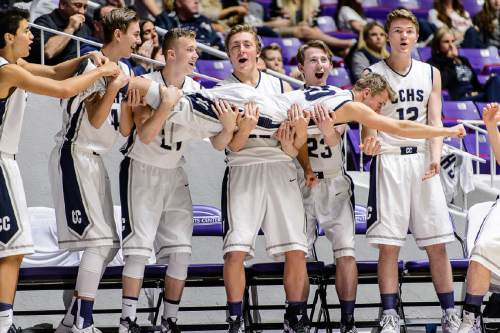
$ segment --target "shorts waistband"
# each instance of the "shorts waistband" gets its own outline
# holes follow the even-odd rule
[[[328,179],[335,178],[343,172],[340,171],[314,171],[314,173],[318,179]]]
[[[400,147],[392,147],[389,149],[385,149],[383,150],[383,154],[408,155],[411,155],[419,153],[423,153],[425,152],[425,148],[424,147],[412,146],[402,146]]]
[[[0,157],[3,158],[11,159],[16,160],[16,154],[13,154],[4,152],[0,152]]]
[[[273,138],[269,135],[257,135],[251,134],[250,133],[249,138],[259,138],[270,139]]]

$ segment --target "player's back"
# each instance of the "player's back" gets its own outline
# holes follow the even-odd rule
[[[124,90],[121,88],[116,96],[108,116],[99,129],[95,128],[90,122],[85,105],[85,99],[95,93],[102,96],[106,91],[108,82],[103,77],[88,88],[77,95],[68,99],[61,100],[61,105],[63,109],[63,123],[62,128],[56,136],[56,141],[59,143],[75,145],[79,148],[95,152],[100,154],[108,152],[112,148],[119,136],[120,105],[124,95]],[[79,75],[89,72],[97,67],[89,60],[82,62],[76,74]],[[130,76],[131,72],[126,64],[119,62],[119,66],[125,74]]]
[[[143,143],[139,138],[135,127],[133,132],[129,137],[126,145],[122,151],[125,155],[135,160],[161,168],[166,168],[168,169],[182,166],[185,162],[183,155],[186,147],[186,141],[193,137],[192,131],[184,128],[180,125],[166,121],[163,125],[162,129],[159,134],[155,137],[151,143],[147,144]],[[190,93],[198,91],[202,89],[199,83],[188,77],[186,77],[182,87],[183,93]],[[157,83],[168,85],[160,71],[154,72],[142,76]]]
[[[243,148],[237,152],[227,150],[227,163],[232,166],[239,165],[245,165],[284,161],[291,161],[291,158],[281,150],[281,146],[279,141],[269,136],[259,136],[251,135]],[[260,93],[264,95],[274,95],[283,93],[283,84],[282,80],[263,72],[259,72],[260,74],[259,80],[255,88]],[[239,79],[233,74],[232,74],[219,84],[223,85],[231,83],[241,83]]]
[[[18,150],[23,119],[27,97],[25,90],[19,88],[15,88],[11,90],[6,98],[0,99],[0,152],[4,152],[10,154],[16,154]],[[10,63],[7,60],[1,57],[0,58],[0,69]]]
[[[370,70],[383,76],[388,82],[396,95],[394,100],[389,102],[382,108],[380,113],[385,116],[400,120],[407,120],[416,121],[420,123],[427,124],[427,107],[433,84],[433,70],[431,65],[412,59],[410,67],[406,74],[399,74],[388,65],[386,61],[381,61],[369,67]],[[400,147],[409,146],[425,147],[425,139],[409,139],[389,134],[379,131],[378,135],[382,145],[382,151]]]

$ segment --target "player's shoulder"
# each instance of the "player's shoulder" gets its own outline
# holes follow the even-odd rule
[[[155,82],[159,83],[163,83],[163,79],[160,71],[156,71],[148,73],[141,75],[141,77],[142,77]]]
[[[187,93],[199,91],[203,89],[203,88],[200,83],[188,76],[186,76],[185,79],[182,89],[183,91]]]
[[[267,92],[267,88],[269,92],[270,93],[283,93],[284,91],[284,87],[283,80],[265,72],[260,71],[260,78],[259,82],[258,87],[262,85]]]

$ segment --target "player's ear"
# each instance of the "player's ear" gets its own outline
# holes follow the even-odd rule
[[[115,29],[113,33],[114,39],[115,39],[119,42],[121,40],[122,32],[120,29]]]
[[[175,59],[175,57],[176,55],[174,50],[172,49],[168,49],[165,54],[166,56],[166,61],[169,58]]]
[[[6,44],[11,43],[13,43],[14,39],[15,39],[15,35],[11,33],[8,33],[8,32],[4,34],[4,37],[3,35]]]
[[[299,63],[298,62],[298,66],[297,66],[299,71],[303,74],[304,74],[304,68],[303,64]]]

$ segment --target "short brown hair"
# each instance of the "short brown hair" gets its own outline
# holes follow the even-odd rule
[[[411,21],[415,26],[417,34],[419,31],[419,24],[417,19],[414,14],[410,11],[404,8],[397,8],[393,10],[387,15],[387,18],[385,24],[385,30],[388,34],[391,25],[394,20],[399,19],[405,19]]]
[[[379,74],[371,72],[368,73],[360,77],[355,83],[353,87],[353,91],[361,91],[367,88],[371,89],[371,95],[374,96],[386,91],[388,92],[389,98],[390,100],[394,100],[396,95],[394,91],[388,82],[384,77]]]
[[[282,51],[282,50],[280,46],[276,43],[270,43],[272,44],[265,46],[266,47],[262,48],[261,55],[263,57],[265,57],[265,53],[268,51],[276,51],[280,52],[281,55]]]
[[[262,48],[261,41],[257,34],[256,28],[248,24],[243,24],[241,25],[236,25],[231,28],[225,39],[225,43],[226,53],[229,53],[229,44],[232,37],[236,34],[243,32],[247,32],[253,35],[257,47],[257,51],[260,52]]]
[[[169,49],[173,49],[176,41],[183,37],[186,38],[192,39],[196,39],[196,33],[195,31],[184,28],[175,28],[168,30],[168,31],[164,36],[162,45],[162,49],[164,53]]]
[[[329,47],[323,41],[317,40],[311,40],[304,44],[299,47],[296,57],[299,64],[304,65],[305,57],[305,53],[307,49],[312,48],[317,48],[323,50],[327,56],[331,64],[332,60],[333,54]]]
[[[139,17],[135,11],[127,8],[118,8],[113,10],[107,14],[103,16],[102,21],[103,26],[104,44],[110,43],[113,38],[114,31],[118,29],[125,33],[128,28],[130,23],[139,21]]]

